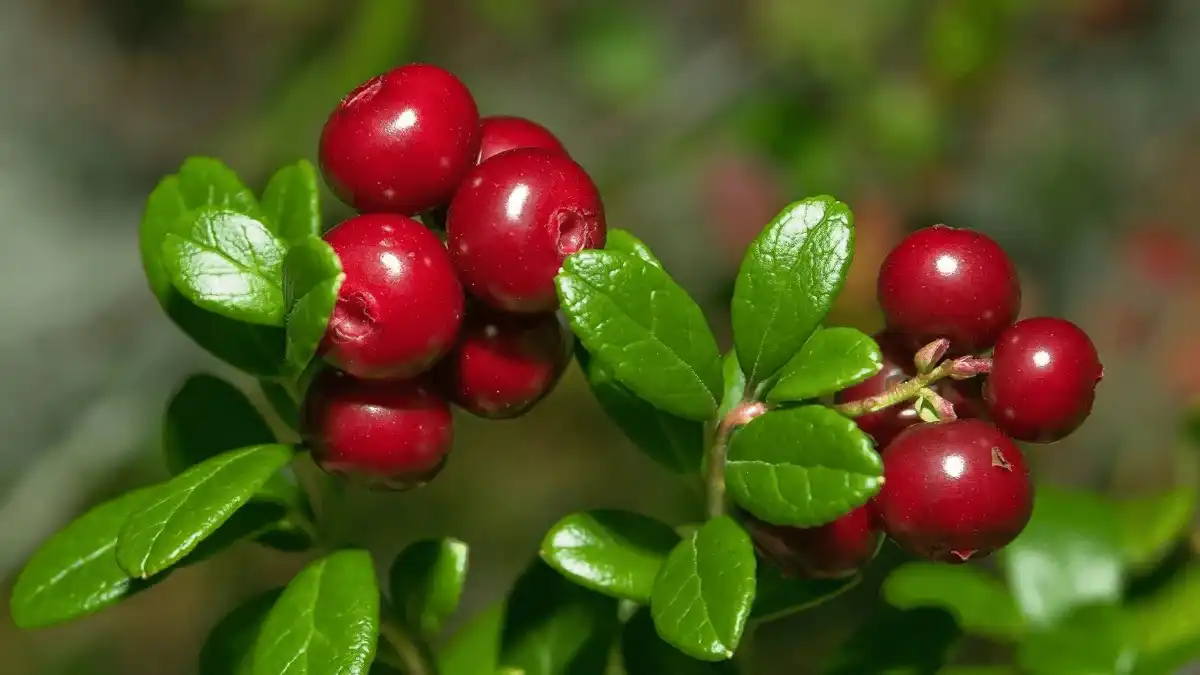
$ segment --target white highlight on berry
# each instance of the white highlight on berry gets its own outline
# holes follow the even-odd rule
[[[1033,358],[1034,365],[1038,367],[1044,367],[1050,364],[1052,358],[1050,353],[1044,350],[1040,350],[1034,353]]]
[[[943,255],[938,257],[935,264],[937,270],[940,274],[948,276],[956,273],[958,266],[958,261],[955,257],[948,255]]]
[[[950,455],[943,459],[943,472],[952,478],[959,478],[965,473],[966,465],[965,459],[960,455]]]
[[[509,219],[515,219],[519,217],[530,195],[531,190],[528,184],[520,184],[515,187],[509,195],[506,204],[506,214]]]

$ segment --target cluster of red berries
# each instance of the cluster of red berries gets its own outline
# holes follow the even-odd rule
[[[473,95],[456,76],[428,64],[402,66],[363,84],[346,96],[328,118],[320,140],[320,170],[335,195],[360,214],[335,226],[323,236],[339,258],[345,275],[319,353],[328,366],[312,379],[303,408],[302,431],[316,461],[325,470],[393,488],[413,487],[431,479],[444,464],[453,440],[450,404],[487,419],[508,419],[526,413],[554,387],[571,358],[572,335],[558,315],[554,278],[566,256],[582,249],[604,247],[606,233],[604,210],[596,185],[549,130],[533,121],[511,116],[480,117]]]
[[[1078,428],[1090,413],[1103,369],[1089,335],[1069,321],[1044,316],[1016,321],[1022,297],[1015,267],[998,243],[978,232],[939,225],[919,230],[900,242],[884,259],[878,281],[878,299],[886,320],[886,329],[875,336],[883,355],[883,369],[869,380],[838,393],[838,403],[878,396],[918,374],[914,358],[919,348],[941,339],[949,340],[948,357],[990,354],[990,367],[980,378],[939,380],[929,387],[953,406],[954,419],[924,423],[910,400],[857,418],[857,425],[875,441],[884,461],[884,483],[872,502],[825,526],[803,529],[751,523],[761,553],[795,575],[826,577],[850,574],[875,556],[884,534],[913,555],[941,562],[959,563],[985,556],[1010,543],[1026,526],[1033,509],[1033,489],[1025,457],[1014,441],[1040,444],[1061,440]]]

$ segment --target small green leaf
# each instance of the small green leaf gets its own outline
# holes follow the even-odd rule
[[[862,675],[866,674],[911,675],[934,675],[944,665],[951,649],[960,638],[961,632],[953,618],[942,609],[924,608],[905,610],[885,607],[870,616],[842,646],[834,656],[819,672],[823,675]]]
[[[1165,654],[1193,644],[1200,644],[1200,612],[1195,611],[1200,605],[1200,565],[1191,564],[1151,596],[1133,603],[1128,608],[1130,624],[1140,652],[1148,654]]]
[[[760,519],[772,524],[807,527],[825,524],[866,503],[882,485],[883,465],[869,438],[850,420],[823,406],[812,405],[770,412],[755,419],[732,435],[728,452],[727,483],[730,494],[738,504]]]
[[[857,574],[839,579],[822,579],[784,578],[774,565],[758,565],[756,598],[751,612],[751,620],[758,622],[772,622],[814,607],[833,599],[857,586],[861,581],[861,576]]]
[[[1119,501],[1116,505],[1121,524],[1122,546],[1127,564],[1135,567],[1153,564],[1177,541],[1186,534],[1196,513],[1198,493],[1194,488],[1181,487],[1159,495]]]
[[[292,459],[293,448],[282,445],[258,445],[223,454],[195,466],[159,487],[151,500],[130,516],[121,532],[117,548],[117,559],[122,568],[134,577],[145,578],[163,571],[180,560],[223,524],[257,492],[268,480]]]
[[[505,604],[497,603],[473,617],[449,639],[437,653],[437,666],[439,675],[475,675],[494,671],[497,666],[501,634],[505,613]]]
[[[743,369],[749,381],[756,384],[771,377],[799,351],[827,314],[842,286],[852,258],[854,237],[853,217],[848,207],[828,196],[818,196],[791,204],[768,225],[750,246],[737,277],[731,309],[735,346]]]
[[[650,517],[620,510],[595,510],[568,515],[549,530],[542,544],[541,556],[544,561],[576,583],[604,594],[641,603],[649,602],[656,577],[663,563],[680,538],[670,526]]]
[[[738,646],[756,594],[756,563],[753,545],[748,534],[729,516],[712,519],[672,551],[660,572],[652,594],[651,609],[655,625],[661,638],[692,658],[706,661],[719,661],[731,658]]]
[[[516,582],[507,599],[498,666],[525,670],[526,675],[603,675],[606,671],[608,656],[619,634],[617,601],[574,584],[539,560],[533,563]]]
[[[659,638],[650,611],[643,607],[627,623],[622,631],[621,653],[626,675],[732,675],[737,672],[731,661],[709,662],[692,659]]]
[[[1025,628],[1025,620],[1011,595],[1002,583],[974,567],[938,565],[930,563],[917,562],[904,565],[893,571],[886,581],[883,590],[884,599],[900,609],[930,606],[943,608],[953,615],[964,631],[999,640],[1011,640],[1021,635]]]
[[[177,290],[197,307],[237,321],[268,326],[282,326],[286,312],[282,284],[282,268],[286,247],[261,221],[233,211],[205,208],[189,214],[190,226],[186,232],[166,234],[163,240],[163,264]]]
[[[717,419],[724,418],[735,407],[742,402],[745,396],[746,379],[737,359],[736,351],[732,350],[724,356],[722,361],[723,379],[723,397],[717,413]]]
[[[646,244],[626,230],[617,228],[607,230],[605,250],[628,254],[640,258],[650,264],[661,268],[662,264]]]
[[[266,221],[276,235],[290,244],[297,244],[321,233],[321,225],[318,182],[315,167],[305,159],[283,168],[275,173],[264,190],[262,204]]]
[[[296,245],[288,252],[284,265],[285,302],[289,309],[287,319],[287,360],[292,373],[300,373],[314,357],[332,316],[340,287],[345,277],[338,256],[326,242],[319,238],[314,237]]]
[[[268,615],[257,638],[253,661],[253,675],[365,675],[374,659],[380,624],[380,603],[374,568],[370,554],[362,550],[340,550],[310,564],[291,581]]]
[[[721,386],[720,356],[714,338],[699,307],[662,269],[631,255],[609,251],[586,250],[569,256],[556,279],[561,304],[573,329],[587,351],[633,393],[662,410],[689,419],[707,421],[717,409]]]
[[[454,613],[460,600],[468,569],[468,548],[465,543],[451,538],[420,540],[405,548],[395,559],[389,573],[391,599],[407,625],[421,632],[429,640],[440,632],[445,621]]]
[[[882,353],[872,338],[853,328],[836,327],[820,329],[811,336],[799,353],[784,366],[777,382],[767,395],[768,402],[786,402],[807,400],[829,395],[862,382],[879,372],[882,367]]]
[[[236,608],[218,623],[210,633],[199,655],[199,675],[253,675],[253,658],[255,643],[269,613],[283,592],[284,588],[276,588],[257,595]]]
[[[1128,673],[1133,665],[1135,656],[1127,623],[1119,608],[1106,605],[1085,605],[1074,608],[1055,625],[1029,634],[1018,648],[1016,660],[1022,671],[1031,675],[1087,675]]]
[[[94,613],[150,586],[147,582],[131,579],[117,563],[115,551],[119,533],[127,517],[144,503],[154,488],[146,488],[130,492],[95,507],[55,534],[36,551],[20,574],[13,588],[10,604],[14,625],[23,629],[46,627]]]

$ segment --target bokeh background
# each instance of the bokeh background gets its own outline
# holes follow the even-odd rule
[[[1025,314],[1056,313],[1076,321],[1094,336],[1107,370],[1092,420],[1071,439],[1032,456],[1042,481],[1124,495],[1152,493],[1195,481],[1180,418],[1200,388],[1200,2],[1189,0],[428,0],[0,0],[0,598],[36,544],[88,507],[122,490],[166,477],[159,450],[159,417],[172,390],[191,372],[231,373],[191,344],[160,312],[142,277],[135,238],[142,202],[157,181],[192,153],[221,157],[259,189],[276,165],[314,155],[319,128],[332,105],[355,84],[394,65],[419,59],[450,68],[472,88],[484,113],[528,115],[552,128],[600,184],[612,225],[630,229],[651,245],[680,282],[704,304],[723,344],[728,344],[726,303],[742,250],[763,224],[791,199],[829,192],[856,212],[859,249],[835,319],[871,331],[880,325],[874,298],[875,271],[890,246],[911,229],[940,222],[981,229],[1010,249],[1024,276]],[[680,524],[697,516],[699,505],[688,490],[635,451],[604,418],[575,369],[549,401],[521,421],[488,424],[461,416],[456,453],[442,477],[417,494],[351,496],[355,536],[386,558],[420,535],[454,534],[474,547],[464,616],[501,596],[551,523],[572,508],[631,507]],[[223,557],[176,573],[153,591],[77,624],[31,633],[18,632],[0,611],[0,671],[6,675],[191,673],[206,631],[236,603],[289,577],[306,559],[245,544]],[[761,631],[752,672],[807,673],[844,639],[876,601],[879,580],[897,556],[890,549],[853,594]],[[329,223],[347,214],[329,197]]]

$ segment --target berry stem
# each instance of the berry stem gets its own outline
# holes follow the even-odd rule
[[[947,377],[961,379],[988,372],[990,368],[990,361],[973,356],[969,356],[947,360],[927,372],[919,374],[880,394],[831,406],[837,411],[851,418],[874,413],[897,404],[914,399],[931,384]]]

